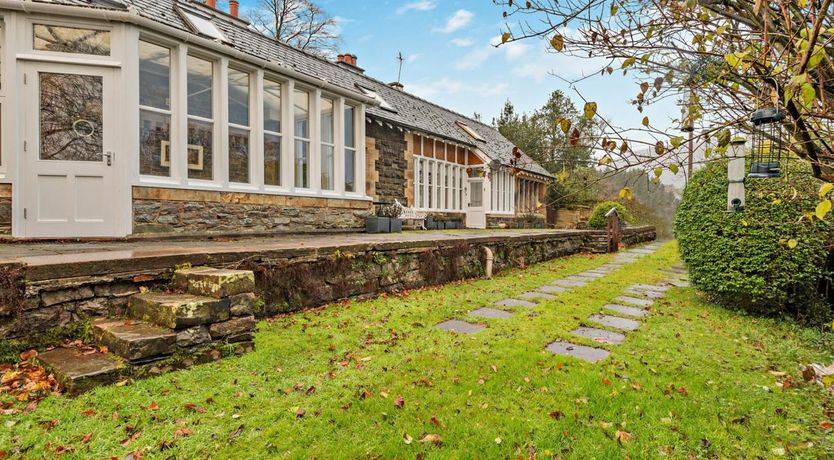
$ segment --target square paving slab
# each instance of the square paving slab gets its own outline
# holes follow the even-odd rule
[[[687,281],[686,281],[674,279],[668,281],[669,284],[676,287],[689,287],[690,283]]]
[[[669,289],[668,286],[664,286],[644,284],[636,284],[629,287],[632,289],[647,291],[661,292],[665,292]]]
[[[638,249],[634,249],[629,252],[640,254],[654,254],[656,250],[644,248],[640,248]]]
[[[556,296],[545,292],[529,291],[521,294],[517,297],[524,299],[532,300],[537,299],[542,299],[547,300],[554,299]],[[558,291],[561,292],[563,291]]]
[[[506,299],[498,301],[495,305],[503,307],[524,307],[531,308],[536,306],[536,303],[525,300],[515,299]]]
[[[513,315],[507,311],[484,307],[473,311],[469,312],[469,315],[473,316],[486,318],[501,319],[509,318]]]
[[[550,283],[553,285],[568,287],[584,287],[586,284],[586,282],[580,281],[571,280],[563,279],[555,280]]]
[[[580,336],[585,337],[600,343],[621,344],[625,339],[625,335],[615,332],[589,327],[579,327],[570,332],[573,334]]]
[[[654,304],[654,300],[650,299],[643,298],[639,298],[627,296],[619,296],[614,299],[615,301],[644,307],[650,306]]]
[[[544,295],[551,295],[551,297],[555,297],[550,294],[555,293],[562,293],[567,291],[568,289],[564,287],[560,286],[545,285],[537,289],[541,293],[549,293]]]
[[[635,317],[643,317],[649,314],[649,312],[645,310],[639,308],[627,306],[616,304],[606,304],[603,308],[625,315]]]
[[[594,281],[588,277],[586,277],[579,275],[574,275],[564,278],[564,280],[571,281],[585,282]]]
[[[479,324],[470,323],[459,320],[449,320],[438,324],[435,327],[439,329],[449,331],[466,334],[475,333],[484,329],[486,326]]]
[[[559,341],[550,344],[545,348],[553,354],[569,356],[589,362],[596,362],[607,358],[610,354],[608,351],[601,349]]]
[[[597,279],[606,276],[606,273],[602,273],[593,271],[587,271],[579,274],[577,275],[586,278]]]
[[[589,317],[590,321],[606,326],[622,330],[629,331],[635,330],[639,327],[640,323],[634,320],[609,315],[599,314],[595,314]]]
[[[632,289],[628,289],[623,293],[630,296],[643,297],[647,298],[654,299],[662,298],[665,294],[660,292],[650,291],[644,291]]]

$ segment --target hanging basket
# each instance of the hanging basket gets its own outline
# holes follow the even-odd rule
[[[781,123],[785,118],[785,113],[778,108],[766,108],[755,111],[750,119],[754,126],[751,165],[748,178],[772,178],[781,176],[781,163],[785,142],[785,132]]]

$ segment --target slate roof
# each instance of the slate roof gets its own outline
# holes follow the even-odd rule
[[[365,113],[371,117],[477,148],[491,159],[498,159],[507,166],[512,158],[513,144],[492,127],[403,91],[391,87],[383,82],[271,39],[231,18],[219,18],[212,21],[225,35],[231,48],[258,58],[284,65],[302,73],[356,93],[362,93],[356,86],[361,85],[374,91],[396,110],[396,114],[377,106],[368,105]],[[194,33],[177,11],[177,5],[194,5],[194,1],[184,0],[35,0],[51,3],[101,8],[119,8],[120,4],[126,4],[131,11],[149,19],[190,33]],[[552,177],[545,169],[522,154],[522,169],[535,174]],[[456,121],[462,121],[480,135],[485,141],[474,140],[457,125]]]

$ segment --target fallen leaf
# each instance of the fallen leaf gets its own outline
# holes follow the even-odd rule
[[[564,415],[562,412],[557,410],[557,411],[550,412],[548,415],[552,418],[557,419],[557,420],[562,418]]]
[[[430,418],[431,423],[437,427],[440,427],[440,423],[438,419],[435,415],[432,415],[431,420]]]
[[[502,440],[500,437],[496,437],[494,441],[495,441],[496,444],[501,444]]]
[[[19,358],[20,356],[20,360],[25,361],[29,360],[37,356],[38,356],[38,354],[37,350],[33,349],[20,353]]]
[[[611,381],[607,377],[603,377],[602,382],[603,384],[607,385],[611,385]]]
[[[192,403],[187,403],[182,406],[186,409],[199,413],[205,413],[206,409],[202,407],[196,405]]]
[[[421,438],[419,442],[424,443],[430,443],[434,445],[438,445],[442,444],[442,440],[440,436],[436,434],[427,434],[422,438]]]
[[[299,409],[295,411],[296,418],[303,418],[305,414],[306,413],[304,409]]]
[[[409,434],[405,433],[403,435],[403,440],[406,445],[411,444],[413,441],[413,439]]]
[[[91,439],[93,435],[92,431],[88,433],[86,433],[82,438],[81,442],[84,444],[88,443]]]
[[[404,406],[404,400],[403,396],[398,396],[394,402],[394,404],[397,408],[402,409]]]
[[[831,422],[827,421],[821,421],[818,426],[823,429],[826,430],[831,430],[834,426]]]
[[[89,417],[95,416],[97,412],[95,410],[91,409],[86,409],[80,413],[83,415]]]
[[[149,405],[148,409],[152,411],[156,411],[160,408],[159,407],[156,401],[151,401],[153,402]]]
[[[181,429],[176,430],[174,435],[176,436],[174,437],[180,437],[189,436],[193,434],[193,433],[190,429],[186,428],[179,428]]]
[[[623,443],[627,442],[631,439],[632,435],[628,432],[622,431],[616,431],[615,436],[618,442]]]

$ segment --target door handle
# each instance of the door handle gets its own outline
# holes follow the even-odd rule
[[[104,156],[105,156],[107,166],[111,166],[112,164],[112,160],[114,155],[112,151],[107,151]]]

